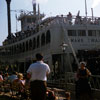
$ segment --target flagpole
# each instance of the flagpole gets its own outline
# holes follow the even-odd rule
[[[40,8],[38,3],[38,18],[39,30],[40,32]]]
[[[85,9],[86,19],[87,17],[87,4],[86,0],[85,1]]]
[[[40,8],[38,3],[38,19],[40,22]]]
[[[93,20],[93,16],[94,18],[93,12],[93,8],[91,8],[92,16],[92,22]]]
[[[16,33],[18,31],[17,26],[17,14],[15,15],[16,17]]]
[[[32,0],[33,8],[33,12],[36,17],[36,0]]]

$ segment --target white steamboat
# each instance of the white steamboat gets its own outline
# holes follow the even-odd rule
[[[39,7],[38,5],[38,12],[36,12],[36,4],[34,7],[34,13],[21,13],[21,14],[18,19],[19,20],[21,21],[21,31],[11,35],[11,39],[5,39],[4,43],[3,41],[3,46],[0,47],[0,60],[1,64],[7,64],[12,66],[16,65],[18,66],[18,70],[23,71],[25,72],[29,66],[29,64],[33,62],[35,59],[35,54],[38,52],[42,52],[44,55],[44,61],[49,64],[51,68],[51,72],[54,74],[57,74],[65,72],[75,71],[78,68],[75,66],[79,61],[84,59],[84,53],[83,55],[81,54],[85,51],[94,50],[99,50],[100,42],[100,18],[98,17],[90,16],[92,17],[84,16],[80,16],[79,13],[75,16],[70,13],[70,11],[68,15],[58,15],[54,17],[52,17],[44,18],[44,14],[40,14]],[[78,59],[77,57],[78,54]]]

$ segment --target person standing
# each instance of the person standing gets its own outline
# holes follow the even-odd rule
[[[43,62],[43,55],[41,53],[37,53],[36,55],[36,59],[37,59],[36,63],[31,64],[28,69],[27,72],[27,77],[30,78],[30,84],[31,98],[33,100],[46,100],[46,92],[47,88],[46,90],[47,86],[46,84],[48,73],[49,75],[50,71],[49,65]]]
[[[80,62],[80,67],[77,72],[77,77],[78,79],[76,83],[76,94],[77,100],[91,100],[91,88],[88,80],[90,79],[88,79],[90,75],[91,77],[91,71],[90,73],[89,69],[86,68],[86,63],[84,62]]]

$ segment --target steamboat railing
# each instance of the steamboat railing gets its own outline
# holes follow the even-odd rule
[[[67,86],[67,84],[71,84],[75,85],[75,82],[78,80],[76,76],[76,73],[71,72],[67,72],[67,74],[66,72],[64,76],[64,74],[59,76],[59,78],[57,79],[48,80],[49,86],[51,83],[52,88],[53,87],[66,88]],[[97,89],[100,90],[100,75],[91,75],[89,78],[89,83],[92,89],[97,90]]]
[[[92,89],[100,89],[100,75],[91,75],[89,78],[89,83]],[[71,83],[75,84],[75,83],[77,80],[76,73],[68,72],[67,74],[66,72],[65,79],[66,83]]]

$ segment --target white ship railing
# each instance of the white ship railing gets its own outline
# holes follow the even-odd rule
[[[64,15],[59,15],[54,18],[56,18],[60,19],[61,17],[60,23],[62,23],[62,22],[70,25],[100,25],[100,18],[98,17],[94,17],[92,20],[92,16],[87,16],[87,19],[86,16],[74,16],[74,15],[71,17],[70,18]],[[61,20],[62,20],[63,21],[61,21]]]

